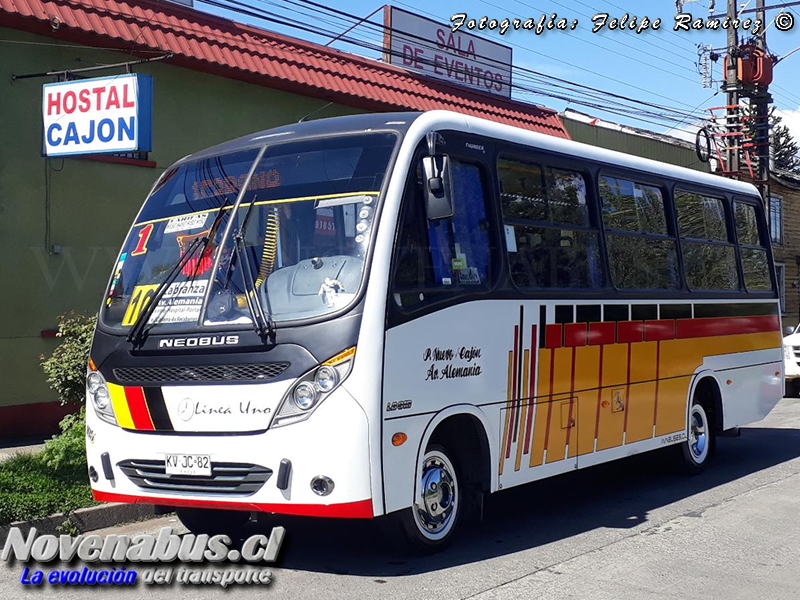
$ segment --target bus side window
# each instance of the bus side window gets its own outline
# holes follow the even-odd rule
[[[454,206],[454,217],[432,221],[426,219],[423,204],[421,169],[417,168],[416,181],[407,189],[396,251],[396,267],[393,294],[397,305],[408,308],[428,300],[440,299],[443,295],[455,295],[489,287],[490,282],[492,245],[486,213],[485,185],[480,168],[474,164],[451,160]]]
[[[521,289],[577,288],[600,288],[603,284],[598,228],[592,226],[588,208],[587,186],[583,175],[576,171],[541,166],[535,163],[501,156],[497,163],[509,264],[513,282]]]
[[[677,189],[674,197],[685,272],[689,288],[696,290],[739,290],[739,281],[736,262],[735,247],[727,230],[725,205],[722,199]]]
[[[599,187],[612,281],[618,289],[651,289],[674,290],[680,287],[676,246],[675,239],[668,233],[663,196],[658,187],[616,177],[600,176]]]
[[[754,205],[735,200],[734,205],[734,216],[745,286],[748,291],[768,291],[772,289],[771,279],[769,273],[769,262],[765,244],[759,233],[759,227],[758,216]]]

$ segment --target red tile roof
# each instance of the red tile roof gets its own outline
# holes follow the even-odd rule
[[[132,49],[172,51],[174,55],[170,63],[345,104],[370,110],[415,110],[448,109],[564,138],[570,137],[554,110],[490,96],[417,75],[395,66],[260,29],[164,1],[140,0],[0,0],[0,25],[100,47],[113,47],[128,51]]]

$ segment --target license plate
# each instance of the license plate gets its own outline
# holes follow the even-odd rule
[[[193,454],[165,454],[166,475],[184,475],[211,476],[211,464],[209,455]]]

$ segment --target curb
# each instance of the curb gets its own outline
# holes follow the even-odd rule
[[[76,529],[81,533],[146,519],[157,515],[155,505],[116,503],[107,503],[99,506],[78,509],[71,513],[59,513],[43,518],[30,521],[23,521],[15,522],[0,528],[0,547],[4,546],[11,528],[16,527],[20,529],[23,536],[27,536],[30,529],[35,527],[39,534],[50,534],[57,535],[67,532],[59,530],[64,523],[68,522],[67,529]]]

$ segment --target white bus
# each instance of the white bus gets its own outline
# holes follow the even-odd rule
[[[410,544],[423,551],[442,548],[484,494],[669,445],[689,472],[701,471],[714,452],[715,435],[764,418],[782,396],[783,367],[777,291],[762,200],[750,185],[446,111],[351,116],[300,123],[251,135],[186,157],[165,171],[150,192],[124,243],[102,304],[87,377],[87,451],[95,499],[173,506],[191,531],[234,532],[256,512],[331,517],[394,519]]]

